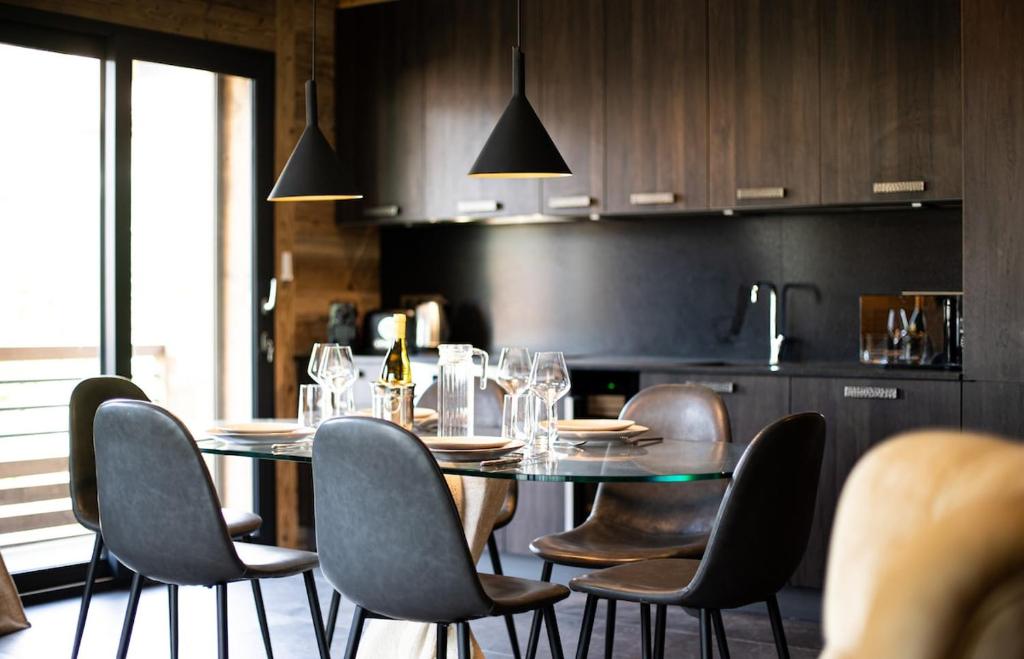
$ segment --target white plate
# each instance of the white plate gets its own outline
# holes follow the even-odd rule
[[[567,419],[563,420],[558,420],[556,424],[559,432],[609,432],[624,431],[634,425],[634,422],[630,420],[606,419]]]
[[[278,422],[271,422],[249,422],[227,423],[211,428],[208,432],[217,435],[246,436],[259,435],[263,436],[272,435],[289,435],[304,428],[296,423]]]
[[[558,435],[562,439],[581,440],[622,440],[631,438],[649,432],[650,428],[637,424],[635,424],[624,430],[618,431],[569,431],[559,430]]]
[[[499,448],[508,444],[510,440],[499,437],[477,436],[473,437],[431,437],[421,438],[430,450],[448,451],[485,450]]]
[[[315,429],[302,427],[294,429],[292,432],[284,433],[256,434],[238,434],[219,432],[210,432],[210,435],[215,438],[238,443],[261,444],[268,444],[284,442],[310,438],[315,433]]]
[[[446,462],[479,462],[487,460],[491,460],[499,458],[523,447],[524,443],[519,440],[512,440],[499,447],[486,449],[448,450],[431,450],[432,455],[439,461]]]

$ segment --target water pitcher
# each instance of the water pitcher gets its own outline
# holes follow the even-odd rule
[[[474,431],[474,401],[473,380],[476,368],[474,356],[481,356],[480,389],[486,389],[486,370],[489,357],[487,353],[468,344],[443,344],[439,346],[438,399],[438,436],[446,437],[457,436],[471,436]]]

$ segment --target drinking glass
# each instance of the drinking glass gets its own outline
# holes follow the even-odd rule
[[[355,365],[350,346],[342,346],[335,344],[328,344],[321,347],[321,358],[317,373],[317,379],[332,395],[332,408],[335,401],[342,401],[342,395],[354,384],[358,377],[358,370]]]
[[[534,358],[528,384],[530,391],[546,405],[547,415],[547,443],[550,448],[557,438],[557,415],[555,407],[557,401],[568,393],[571,385],[568,369],[562,352],[537,352]]]
[[[535,420],[534,405],[536,398],[527,392],[516,395],[507,393],[504,397],[502,417],[501,436],[506,439],[523,441],[526,446],[531,446],[534,433]]]
[[[307,366],[307,373],[316,383],[322,386],[326,386],[319,375],[319,371],[325,356],[330,349],[339,345],[334,343],[313,343],[309,362]]]
[[[531,368],[531,361],[528,349],[521,347],[504,347],[501,352],[497,366],[498,372],[496,379],[501,384],[513,395],[520,393],[528,384]]]
[[[325,419],[329,416],[326,404],[324,388],[319,385],[303,384],[299,386],[297,419],[300,424],[306,427],[315,428]]]

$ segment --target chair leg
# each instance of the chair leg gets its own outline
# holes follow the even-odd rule
[[[613,659],[614,637],[615,631],[616,609],[616,600],[609,599],[607,605],[605,645],[605,659]]]
[[[776,596],[772,595],[766,602],[775,642],[779,659],[789,659],[788,645],[785,636],[782,619]]]
[[[436,659],[447,659],[447,648],[448,626],[447,624],[440,623],[436,625]],[[355,659],[354,654],[350,659]]]
[[[171,659],[177,659],[179,654],[179,635],[178,612],[178,586],[174,584],[168,584],[169,633],[170,637],[170,653]]]
[[[656,605],[654,641],[654,655],[655,659],[664,659],[665,646],[666,619],[667,609],[666,605]]]
[[[227,583],[221,583],[216,586],[217,592],[216,596],[217,600],[217,630],[218,652],[218,659],[228,659],[229,653],[228,630],[228,608]]]
[[[88,568],[80,608],[74,641],[71,655],[72,659],[76,659],[79,652],[86,621],[93,591],[95,575],[95,571],[98,564],[103,547],[103,541],[100,533],[96,533],[92,555]]]
[[[729,659],[730,655],[722,618],[721,611],[716,609],[711,611],[712,622],[714,627],[714,634],[716,638],[719,654],[722,659]]]
[[[355,659],[366,619],[366,611],[360,606],[356,606],[351,625],[345,655],[345,659]]]
[[[324,631],[322,615],[317,594],[313,572],[309,570],[303,573],[307,596],[319,653],[321,659],[327,659],[329,656],[329,649]]]
[[[534,613],[529,636],[526,655],[527,659],[535,659],[537,648],[539,643],[541,619],[543,614],[539,609]],[[545,561],[543,565],[540,580],[546,583],[550,581],[553,568],[553,563]]]
[[[470,631],[468,622],[461,622],[457,624],[458,653],[459,659],[471,659]]]
[[[142,583],[142,576],[137,573],[133,574],[127,607],[116,657],[119,659],[124,659],[127,655],[139,599]]]
[[[641,603],[641,653],[642,659],[652,659],[651,654],[651,632],[650,605],[646,603]]]
[[[258,579],[253,579],[250,581],[252,590],[262,637],[267,659],[273,659],[273,653],[270,635],[262,592],[261,585]]]
[[[587,659],[594,621],[598,602],[598,598],[593,595],[588,595],[586,601],[577,648],[576,659]]]
[[[712,659],[711,636],[711,620],[709,610],[701,608],[699,613],[700,629],[700,641],[699,643],[701,659]]]
[[[495,575],[503,575],[503,571],[501,563],[500,554],[497,547],[495,536],[492,531],[488,538],[487,543],[488,552],[492,566],[492,570]]]
[[[562,643],[561,642],[554,605],[544,607],[543,612],[548,638],[550,651],[553,659],[564,659]]]
[[[338,591],[333,590],[330,604],[326,622],[326,632],[328,647],[332,646],[334,634],[336,627],[336,623],[340,608],[341,596]]]
[[[514,618],[511,614],[504,616],[506,626],[514,659],[521,659],[520,649],[518,641]]]

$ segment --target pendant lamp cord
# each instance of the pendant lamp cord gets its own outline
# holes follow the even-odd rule
[[[516,0],[516,16],[517,24],[516,43],[516,47],[521,49],[522,18],[521,5],[521,0]]]
[[[316,28],[317,4],[316,0],[312,0],[312,28],[311,51],[311,74],[310,79],[315,81],[315,55],[316,33]]]

